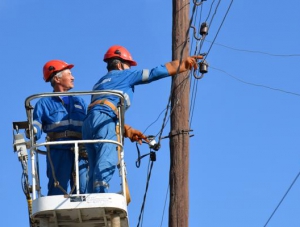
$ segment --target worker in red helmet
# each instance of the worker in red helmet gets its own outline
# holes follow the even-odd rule
[[[190,70],[191,68],[197,69],[197,59],[202,59],[202,56],[193,56],[185,58],[180,62],[177,60],[161,65],[151,69],[135,70],[131,69],[132,66],[136,66],[137,62],[133,59],[129,51],[121,45],[114,45],[108,49],[104,56],[104,60],[107,64],[108,73],[99,79],[99,81],[94,85],[93,90],[114,90],[121,91],[124,95],[125,99],[125,108],[128,109],[132,103],[132,99],[135,86],[150,83],[157,80]],[[83,124],[83,139],[116,139],[115,127],[118,121],[115,111],[118,101],[117,96],[107,95],[93,95],[91,99],[87,116]],[[89,161],[89,171],[88,192],[92,193],[107,192],[108,186],[116,167],[117,161],[116,145],[111,143],[104,143],[100,144],[86,144]],[[130,141],[140,141],[146,139],[144,135],[140,134],[133,137]],[[125,135],[128,134],[131,136],[131,130],[130,126],[125,125]]]
[[[77,96],[54,96],[42,98],[36,103],[33,114],[33,123],[36,140],[41,137],[42,132],[47,133],[47,141],[56,141],[75,140],[82,139],[81,131],[83,121],[86,115],[87,106],[83,99]],[[48,185],[48,195],[60,195],[67,194],[68,186],[72,188],[75,182],[72,175],[74,172],[74,160],[75,156],[74,151],[74,146],[70,144],[65,144],[63,145],[52,145],[47,147],[47,176],[49,180]],[[71,71],[71,69],[75,66],[60,60],[51,60],[46,63],[43,68],[43,78],[45,82],[49,82],[53,88],[53,92],[66,92],[74,87],[74,78]],[[79,155],[79,190],[81,194],[86,193],[87,187],[87,173],[88,167],[87,152],[82,148],[80,148]]]

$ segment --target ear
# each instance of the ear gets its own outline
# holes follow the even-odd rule
[[[53,77],[55,78],[53,78],[56,84],[59,83],[60,83],[60,78],[56,76]]]
[[[118,70],[123,70],[122,63],[120,62],[116,65]]]

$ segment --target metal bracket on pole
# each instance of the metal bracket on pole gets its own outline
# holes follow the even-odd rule
[[[190,135],[190,132],[194,130],[189,129],[187,130],[172,130],[169,134],[168,136],[162,137],[162,139],[167,138],[168,138],[182,134],[188,134],[190,138],[191,137],[195,136],[194,135]]]

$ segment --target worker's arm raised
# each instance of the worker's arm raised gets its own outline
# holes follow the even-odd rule
[[[201,55],[197,55],[199,56],[190,56],[182,60],[181,64],[179,66],[179,60],[175,60],[171,62],[166,63],[165,65],[167,69],[169,74],[172,76],[178,74],[176,73],[181,73],[191,69],[192,68],[197,69],[198,67],[197,63],[197,59],[203,59],[203,56]]]

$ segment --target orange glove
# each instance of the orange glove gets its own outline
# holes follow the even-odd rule
[[[145,140],[146,142],[150,142],[149,141],[145,135],[141,132],[138,130],[134,129],[130,126],[128,125],[124,125],[125,131],[125,132],[124,136],[130,139],[132,143],[133,142],[139,142],[137,143],[142,144],[142,140]]]
[[[191,68],[198,69],[197,59],[203,59],[203,56],[201,55],[197,55],[199,56],[192,56],[188,57],[185,59],[183,59],[179,67],[179,60],[175,60],[171,62],[166,63],[165,65],[168,71],[168,73],[172,76],[177,74],[178,67],[179,69],[178,73],[181,73],[191,69]]]

